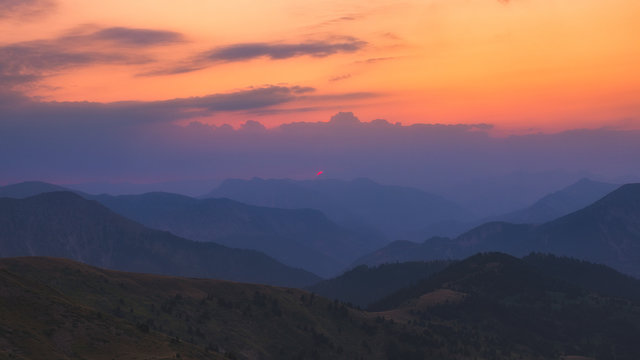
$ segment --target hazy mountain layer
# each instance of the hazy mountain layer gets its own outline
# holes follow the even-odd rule
[[[0,256],[52,256],[73,259],[89,264],[114,269],[150,273],[226,279],[232,280],[293,286],[303,286],[317,282],[318,277],[308,272],[286,266],[258,251],[232,249],[218,244],[190,241],[167,232],[150,229],[114,213],[97,202],[88,200],[69,192],[52,192],[24,199],[0,198]]]
[[[149,194],[116,196],[100,195],[91,197],[117,213],[152,228],[169,231],[177,235],[193,240],[205,242],[213,242],[235,248],[259,250],[290,266],[302,268],[325,277],[333,276],[341,271],[357,258],[381,245],[381,243],[340,227],[328,219],[320,211],[308,209],[281,209],[253,206],[226,199],[204,199],[200,200],[176,194],[162,193],[147,193]]]
[[[224,182],[205,197],[225,197],[251,204],[285,208],[311,208],[320,210],[333,220],[343,225],[362,231],[369,229],[376,229],[390,239],[400,239],[412,234],[430,224],[434,224],[446,220],[464,220],[471,217],[470,213],[456,204],[439,196],[408,187],[381,185],[367,179],[357,179],[352,181],[330,180],[297,181],[288,179],[267,179],[254,178],[250,180],[231,179]]]
[[[502,251],[518,256],[522,256],[534,251],[568,256],[608,265],[620,271],[636,276],[640,276],[640,184],[629,184],[621,187],[586,208],[549,222],[539,225],[514,224],[497,222],[482,225],[454,239],[440,238],[432,238],[421,244],[409,242],[395,242],[360,259],[355,263],[373,265],[386,262],[443,259],[459,259],[481,251]]]

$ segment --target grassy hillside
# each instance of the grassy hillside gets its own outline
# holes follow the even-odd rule
[[[0,338],[4,358],[38,359],[125,358],[124,353],[131,354],[131,358],[160,359],[177,357],[195,359],[474,359],[560,359],[566,356],[581,356],[588,359],[637,359],[640,355],[640,305],[635,300],[601,295],[561,279],[543,274],[527,262],[502,254],[483,254],[452,265],[422,282],[376,305],[376,312],[360,311],[302,290],[221,281],[148,275],[104,270],[67,260],[47,258],[16,258],[0,260],[2,319]]]
[[[407,287],[443,269],[451,263],[448,261],[433,261],[429,262],[412,262],[383,264],[376,267],[370,267],[362,265],[350,270],[335,278],[323,281],[306,289],[330,299],[336,299],[359,306],[364,307],[389,295],[402,288]]]

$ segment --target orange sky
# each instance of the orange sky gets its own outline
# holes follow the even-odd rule
[[[72,51],[96,51],[136,57],[130,61],[91,61],[39,70],[39,80],[16,85],[13,89],[45,101],[93,101],[98,102],[163,100],[225,93],[269,85],[315,87],[314,97],[276,106],[259,113],[220,112],[205,120],[220,123],[255,119],[269,126],[292,121],[325,121],[337,111],[352,111],[364,121],[379,118],[405,123],[490,123],[505,132],[552,131],[583,127],[619,126],[639,128],[640,122],[640,2],[636,0],[482,0],[362,1],[238,0],[233,2],[204,0],[147,0],[127,1],[59,0],[40,14],[26,13],[0,19],[0,46],[55,39],[70,35],[84,35],[112,27],[171,31],[182,35],[182,40],[144,47],[119,43],[63,43]],[[281,59],[261,56],[234,61],[202,61],[202,54],[225,47],[250,43],[274,45],[359,43],[358,48],[315,56],[301,52]],[[158,74],[182,65],[200,69],[176,74]]]

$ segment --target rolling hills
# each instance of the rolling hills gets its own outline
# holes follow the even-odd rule
[[[638,282],[603,266],[544,255],[531,255],[528,260],[497,253],[477,255],[453,264],[410,287],[403,289],[371,306],[372,312],[362,311],[302,290],[224,281],[129,273],[100,269],[66,259],[30,257],[0,259],[0,313],[3,319],[0,329],[0,356],[16,359],[135,358],[168,359],[410,359],[440,358],[453,359],[571,359],[636,359],[640,354],[640,303],[624,294],[640,291]],[[610,283],[616,295],[585,287],[572,280],[595,275],[598,280],[592,287]]]

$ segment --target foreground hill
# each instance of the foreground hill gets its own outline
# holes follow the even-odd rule
[[[503,254],[483,254],[454,264],[427,279],[379,303],[373,313],[357,310],[301,290],[214,280],[179,278],[103,270],[68,260],[45,258],[22,258],[0,259],[0,312],[3,320],[0,330],[0,356],[21,359],[81,358],[104,359],[118,358],[265,359],[559,359],[566,355],[602,359],[637,359],[640,353],[637,339],[640,335],[640,306],[637,301],[620,297],[610,297],[540,271],[535,265]],[[636,289],[638,284],[624,283]]]
[[[345,226],[363,231],[370,228],[376,229],[390,239],[398,239],[425,229],[425,226],[448,220],[463,220],[470,217],[469,212],[452,202],[441,197],[414,188],[382,185],[367,179],[356,179],[351,181],[333,180],[318,180],[298,181],[287,179],[266,179],[254,178],[250,180],[229,179],[204,197],[224,197],[255,205],[285,208],[311,208],[320,210],[333,220]],[[421,234],[422,239],[428,234]]]
[[[325,280],[306,289],[330,299],[335,299],[365,308],[370,304],[379,300],[403,288],[411,285],[447,267],[452,262],[446,261],[433,261],[429,262],[412,262],[384,264],[370,268],[365,265],[358,266],[333,279]]]
[[[235,248],[250,249],[261,251],[287,265],[304,269],[326,277],[333,276],[341,271],[357,258],[384,244],[354,233],[338,226],[317,210],[305,209],[281,209],[247,205],[228,199],[196,199],[181,195],[165,193],[148,193],[141,195],[126,195],[118,196],[100,195],[91,197],[115,212],[151,228],[165,230],[188,239],[205,242],[213,242]]]
[[[51,192],[24,199],[0,198],[0,257],[25,256],[49,256],[64,257],[107,268],[139,272],[213,278],[293,286],[305,286],[316,282],[320,279],[311,273],[286,266],[267,256],[256,251],[232,249],[213,243],[202,243],[184,239],[167,232],[150,229],[114,213],[98,203],[68,192]]]
[[[610,266],[620,271],[639,277],[640,273],[640,184],[629,184],[621,187],[589,206],[558,219],[539,225],[514,224],[498,222],[484,224],[454,239],[432,238],[421,244],[406,242],[393,243],[358,260],[356,264],[376,265],[383,262],[429,260],[446,258],[460,259],[482,251],[500,251],[519,256],[523,256],[531,252],[542,252],[573,257]]]
[[[561,355],[579,355],[597,359],[637,359],[640,355],[640,345],[636,342],[640,335],[640,303],[636,300],[609,297],[586,289],[562,278],[562,273],[546,274],[526,261],[498,253],[478,254],[455,264],[412,287],[406,288],[371,306],[379,315],[402,323],[419,324],[432,332],[441,321],[458,323],[459,328],[486,335],[492,358],[512,358],[519,350],[517,345],[533,348],[543,357],[548,359],[557,358]],[[633,291],[640,290],[640,284],[636,280]],[[570,263],[567,267],[570,271],[577,269]],[[619,273],[616,278],[625,278]]]

